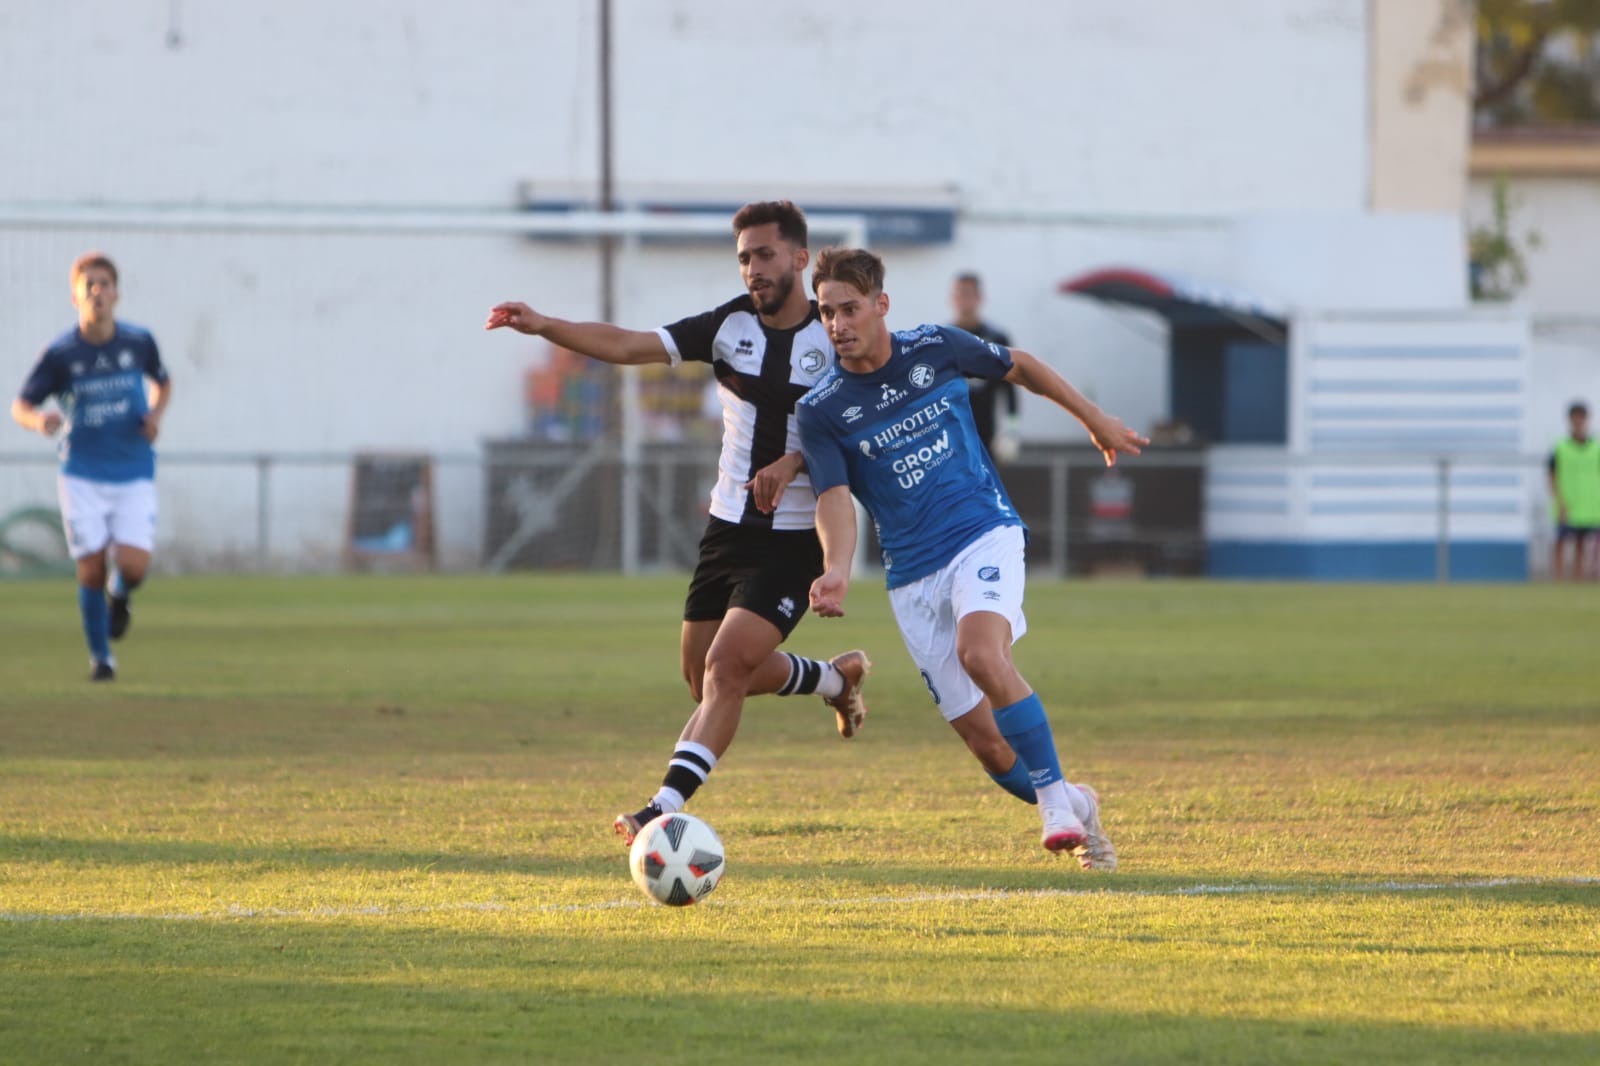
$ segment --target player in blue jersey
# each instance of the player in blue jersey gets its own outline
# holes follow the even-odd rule
[[[171,395],[171,382],[151,333],[113,317],[119,294],[117,268],[107,256],[94,251],[78,257],[71,270],[72,295],[80,323],[47,346],[12,405],[12,417],[25,428],[53,438],[64,428],[59,492],[68,546],[77,568],[79,606],[92,665],[90,677],[97,682],[114,680],[116,666],[109,641],[123,637],[131,623],[130,596],[144,579],[151,561],[157,513],[154,444]],[[44,407],[53,396],[59,409]]]
[[[1050,399],[1081,420],[1110,465],[1119,451],[1136,455],[1147,440],[1101,410],[1034,355],[981,340],[958,328],[933,325],[891,334],[885,322],[890,300],[883,290],[884,264],[868,250],[831,248],[820,253],[812,274],[818,307],[838,356],[838,366],[801,400],[798,412],[803,452],[817,500],[817,525],[824,551],[824,571],[810,587],[810,606],[821,617],[841,617],[857,535],[852,492],[876,521],[892,608],[905,642],[940,710],[995,781],[1012,794],[1039,803],[1045,849],[1074,853],[1085,869],[1116,869],[1116,854],[1102,824],[1096,791],[1065,781],[1044,706],[1012,662],[1011,645],[1027,631],[1023,611],[1025,531],[974,423],[965,376],[1008,381]]]
[[[872,664],[859,649],[820,661],[777,650],[804,615],[810,584],[823,568],[815,527],[815,500],[801,465],[794,404],[834,363],[833,353],[803,283],[809,257],[805,214],[789,200],[748,203],[735,214],[732,227],[746,293],[712,310],[651,331],[626,330],[606,323],[576,323],[541,314],[523,303],[509,302],[492,307],[485,329],[511,328],[601,361],[620,365],[709,363],[717,383],[724,424],[718,479],[711,493],[710,516],[686,600],[680,637],[681,669],[697,706],[680,734],[658,792],[640,809],[617,816],[613,828],[629,844],[642,826],[658,815],[680,810],[706,780],[735,737],[747,694],[818,695],[835,711],[839,735],[849,739],[861,728],[867,711],[861,688]]]

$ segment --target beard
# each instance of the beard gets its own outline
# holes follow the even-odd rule
[[[793,289],[795,281],[793,274],[787,274],[773,280],[769,288],[760,293],[752,293],[758,312],[770,316],[783,307]]]

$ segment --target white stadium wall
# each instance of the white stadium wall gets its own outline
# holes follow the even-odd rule
[[[0,374],[16,387],[44,342],[72,323],[64,271],[78,250],[102,246],[124,269],[123,315],[154,330],[177,383],[162,445],[169,454],[423,450],[464,455],[523,430],[522,374],[543,344],[480,331],[489,304],[516,296],[572,318],[599,315],[598,256],[592,243],[481,233],[272,232],[249,228],[172,232],[155,225],[61,224],[74,206],[347,211],[505,211],[531,187],[593,187],[598,175],[596,4],[472,0],[452,5],[284,2],[178,6],[159,0],[86,0],[72,5],[6,5],[0,21],[0,309]],[[955,208],[954,240],[885,250],[896,325],[945,318],[949,277],[970,268],[985,275],[989,316],[1131,422],[1145,426],[1165,416],[1164,335],[1156,324],[1056,294],[1060,279],[1117,262],[1226,281],[1237,266],[1236,221],[1249,215],[1336,216],[1362,213],[1369,197],[1367,0],[1236,0],[1224,16],[1182,0],[1103,5],[955,4],[931,19],[925,2],[823,3],[761,11],[722,0],[614,0],[615,174],[619,187],[669,184],[717,203],[833,190],[863,203],[932,192]],[[248,557],[257,541],[254,482],[240,468],[164,465],[162,548],[172,566]],[[708,307],[739,291],[729,248],[651,245],[621,257],[615,314],[620,324],[649,327]],[[275,566],[333,564],[343,532],[345,476],[340,470],[282,469],[273,480]],[[466,473],[440,483],[440,548],[453,565],[474,562],[481,545],[481,487]],[[1066,417],[1032,401],[1023,406],[1026,436],[1055,439],[1075,435]],[[0,474],[0,509],[13,504],[15,483],[49,503],[48,465]],[[44,447],[13,426],[0,444],[7,456]],[[29,225],[27,212],[46,208],[55,222]]]

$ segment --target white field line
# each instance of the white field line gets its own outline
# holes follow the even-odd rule
[[[1095,896],[1164,898],[1251,895],[1327,896],[1351,894],[1475,891],[1512,887],[1600,887],[1600,877],[1568,878],[1499,878],[1455,881],[1354,883],[1343,885],[1269,884],[1200,884],[1165,888],[1120,890],[1110,885],[1079,889],[996,889],[833,898],[795,898],[780,900],[712,899],[702,905],[707,908],[826,909],[933,903],[1058,899]],[[0,911],[0,923],[94,921],[132,921],[165,922],[381,917],[459,913],[551,914],[645,908],[653,905],[640,898],[572,904],[527,904],[486,901],[425,906],[373,905],[295,909],[232,907],[205,913],[138,913],[89,911],[54,913]]]

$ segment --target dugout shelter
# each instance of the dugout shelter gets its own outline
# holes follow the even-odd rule
[[[1203,523],[1207,574],[1220,577],[1380,580],[1525,580],[1529,574],[1528,542],[1537,475],[1526,463],[1530,332],[1526,312],[1509,305],[1341,310],[1290,305],[1148,269],[1112,265],[1063,279],[1059,293],[1159,317],[1167,326],[1167,401],[1172,423],[1192,433],[1205,458]]]

